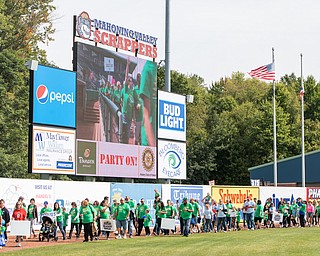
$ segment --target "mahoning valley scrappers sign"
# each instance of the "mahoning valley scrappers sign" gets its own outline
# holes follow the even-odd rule
[[[117,25],[110,22],[97,19],[91,19],[87,12],[83,11],[77,18],[76,30],[79,37],[88,40],[92,40],[96,43],[109,46],[115,48],[121,49],[125,51],[137,52],[139,55],[143,55],[154,59],[157,58],[157,42],[158,38],[150,35]]]

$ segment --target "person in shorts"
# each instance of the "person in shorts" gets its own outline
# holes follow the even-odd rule
[[[118,234],[116,237],[116,239],[121,239],[121,227],[123,230],[123,238],[126,239],[126,232],[128,223],[127,221],[129,218],[130,212],[130,208],[128,204],[124,202],[124,198],[120,198],[120,203],[115,211],[116,219],[116,226],[118,233]]]

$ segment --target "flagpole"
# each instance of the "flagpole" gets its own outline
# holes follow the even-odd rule
[[[274,151],[274,186],[277,187],[277,151],[276,134],[276,106],[275,89],[276,91],[275,84],[275,80],[273,80],[273,133],[274,143],[273,147]],[[274,55],[274,48],[272,48],[272,62],[273,64],[275,60]]]
[[[304,139],[304,92],[303,77],[302,62],[303,56],[304,55],[300,54],[301,64],[301,82],[300,80],[301,85],[301,89],[303,93],[302,92],[301,99],[301,135],[302,143],[301,147],[302,153],[302,187],[305,187],[305,156]]]

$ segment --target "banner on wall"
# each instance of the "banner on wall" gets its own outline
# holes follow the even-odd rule
[[[145,204],[149,206],[151,216],[154,216],[154,210],[153,205],[155,197],[155,191],[153,190],[157,189],[161,196],[161,185],[159,184],[154,184],[124,183],[111,183],[110,189],[111,201],[115,199],[115,200],[119,201],[121,197],[125,198],[125,196],[129,196],[133,201],[136,207],[137,203],[140,203],[140,198],[144,198],[145,202]]]
[[[31,152],[29,152],[29,157],[31,157],[32,164],[29,166],[30,172],[35,173],[65,174],[75,174],[75,130],[71,129],[56,128],[52,127],[42,126],[32,126],[31,147]]]
[[[195,186],[189,185],[191,186],[183,185],[171,185],[171,189],[170,187],[171,193],[171,200],[174,204],[178,201],[179,204],[182,203],[184,197],[188,198],[189,201],[192,198],[198,201],[200,205],[202,204],[203,194],[203,186]]]
[[[231,200],[232,204],[236,207],[242,207],[244,202],[247,198],[247,197],[251,197],[252,199],[256,198],[259,199],[259,188],[255,187],[235,186],[213,186],[211,189],[211,193],[213,198],[217,201],[217,200],[222,199],[223,203],[226,203],[227,200]]]
[[[306,199],[309,200],[316,200],[320,199],[320,188],[318,187],[307,187],[306,190],[306,196],[307,194]]]
[[[158,140],[158,178],[165,179],[186,179],[186,143],[184,142],[167,141],[163,140]]]
[[[263,205],[269,197],[270,199],[271,197],[273,204],[274,202],[274,206],[278,209],[278,205],[281,199],[281,198],[285,201],[289,202],[292,205],[293,201],[300,197],[304,200],[306,199],[306,188],[298,187],[260,187],[260,199]]]

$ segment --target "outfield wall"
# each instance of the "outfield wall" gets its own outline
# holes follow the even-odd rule
[[[162,199],[166,203],[168,198],[175,204],[178,200],[180,204],[184,197],[197,199],[202,206],[201,200],[210,192],[215,200],[221,199],[225,202],[231,199],[236,207],[241,207],[247,196],[259,199],[264,203],[267,198],[271,197],[276,207],[281,197],[282,199],[291,202],[299,197],[306,199],[320,199],[320,188],[312,187],[313,188],[290,187],[261,187],[239,186],[218,186],[196,185],[163,184],[129,183],[91,182],[77,181],[39,180],[31,179],[18,179],[0,178],[0,198],[4,199],[7,207],[11,213],[20,195],[24,197],[24,201],[28,206],[30,198],[35,198],[39,211],[43,206],[43,201],[48,201],[51,208],[56,200],[69,211],[72,202],[75,201],[79,207],[82,199],[89,198],[91,203],[95,200],[102,201],[104,196],[108,196],[112,199],[119,199],[128,195],[137,203],[138,203],[142,197],[152,210],[154,195],[154,189],[158,189]]]

